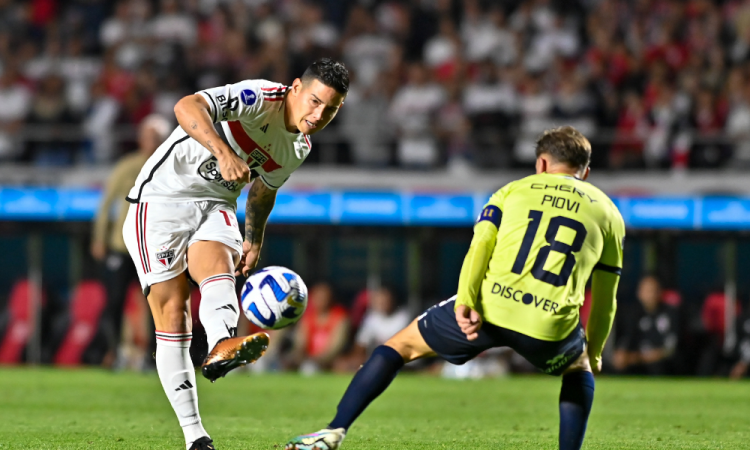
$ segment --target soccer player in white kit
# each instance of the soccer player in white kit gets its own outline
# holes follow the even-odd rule
[[[199,284],[202,297],[199,314],[206,332],[210,351],[202,367],[203,376],[213,381],[235,368],[258,359],[268,346],[268,336],[264,333],[236,338],[239,314],[234,275],[247,275],[257,265],[267,219],[274,205],[277,191],[311,151],[309,136],[321,130],[335,117],[348,91],[348,72],[341,63],[325,58],[315,62],[289,86],[264,80],[246,80],[235,84],[204,90],[181,99],[174,108],[179,125],[145,164],[127,198],[131,205],[123,229],[126,246],[137,268],[140,281],[154,317],[157,341],[156,366],[162,385],[182,427],[187,450],[214,450],[213,443],[200,421],[195,376],[189,353],[192,336],[189,300],[189,278]],[[237,199],[243,187],[252,181],[246,205],[245,237],[243,242],[235,214]]]

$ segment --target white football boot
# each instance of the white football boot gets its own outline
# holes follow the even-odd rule
[[[343,428],[335,429],[324,429],[317,432],[296,437],[289,441],[285,446],[285,450],[335,450],[339,449],[346,435],[346,430]]]

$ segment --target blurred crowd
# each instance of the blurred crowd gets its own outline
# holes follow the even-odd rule
[[[204,88],[260,77],[290,84],[314,58],[329,56],[343,60],[352,72],[352,88],[340,116],[319,139],[326,162],[419,168],[509,167],[529,164],[534,159],[533,140],[543,129],[555,124],[572,124],[592,138],[595,167],[626,168],[749,167],[750,159],[750,0],[511,0],[500,2],[477,0],[119,0],[0,0],[0,160],[47,165],[108,162],[133,149],[134,127],[152,112],[173,118],[172,107],[180,97]]]

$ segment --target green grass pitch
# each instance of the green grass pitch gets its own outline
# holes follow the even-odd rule
[[[556,449],[558,378],[535,376],[475,381],[446,380],[424,375],[404,374],[364,413],[350,431],[343,449]],[[98,370],[14,369],[0,368],[0,449],[184,449],[181,432],[155,374],[110,373]],[[584,449],[750,449],[750,383],[716,380],[658,379],[622,379],[601,377],[597,382],[596,397]],[[199,378],[201,415],[219,450],[281,449],[288,438],[322,428],[330,419],[350,377],[332,375],[305,377],[289,374],[252,375],[238,374],[211,384]]]

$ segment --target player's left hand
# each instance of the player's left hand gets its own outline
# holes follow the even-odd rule
[[[243,241],[243,255],[239,262],[235,272],[235,276],[239,276],[241,274],[246,277],[248,276],[251,271],[255,268],[258,262],[261,246],[261,244],[253,244],[247,241]]]
[[[458,324],[464,334],[466,334],[468,340],[472,341],[478,338],[478,331],[480,330],[482,323],[482,319],[478,312],[465,305],[458,305],[455,310],[456,318]]]

